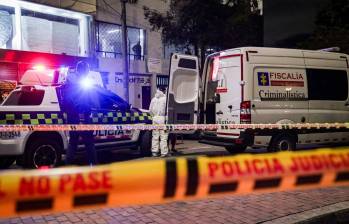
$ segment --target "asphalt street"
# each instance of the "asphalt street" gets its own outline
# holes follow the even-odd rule
[[[227,156],[232,155],[223,147],[213,146],[199,143],[197,140],[187,140],[183,139],[183,140],[179,138],[177,141],[176,148],[177,152],[171,155],[175,157],[190,156],[207,156],[211,157],[222,156]],[[98,155],[101,163],[107,163],[124,161],[135,160],[144,160],[155,159],[151,157],[145,158],[141,156],[137,150],[123,149],[125,150],[103,151],[99,152]],[[267,148],[254,148],[248,147],[244,153],[255,154],[264,153],[268,153]],[[322,147],[317,145],[310,145],[312,146],[301,147],[296,150],[307,150]],[[81,154],[78,161],[83,162],[84,157]]]
[[[190,156],[208,156],[212,157],[219,156],[225,156],[232,155],[223,147],[213,146],[199,143],[197,140],[190,140],[182,139],[179,137],[177,141],[176,148],[177,152],[171,155],[175,157]],[[107,164],[117,162],[121,162],[135,160],[144,160],[155,159],[152,157],[142,157],[138,150],[130,149],[118,149],[112,150],[104,150],[98,151],[98,159],[101,164]],[[261,153],[267,153],[267,148],[252,148],[248,147],[244,153],[256,154]],[[86,158],[83,151],[76,156],[76,162],[78,165],[82,165],[86,164]],[[305,150],[317,148],[322,147],[317,145],[312,145],[310,146],[302,147],[296,150]],[[14,164],[9,169],[21,169],[21,167]],[[61,165],[63,167],[63,161]],[[63,159],[64,161],[64,154]]]

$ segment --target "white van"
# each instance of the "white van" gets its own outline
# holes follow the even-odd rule
[[[348,62],[349,58],[346,54],[318,51],[253,47],[240,48],[227,50],[209,55],[206,59],[202,76],[198,75],[198,59],[193,56],[174,54],[171,59],[170,78],[168,97],[168,123],[191,123],[222,124],[217,131],[203,131],[201,142],[213,145],[223,146],[231,153],[244,151],[247,146],[258,147],[267,146],[270,151],[292,150],[299,144],[316,144],[349,142],[349,132],[345,129],[341,130],[321,129],[277,130],[228,129],[223,124],[284,123],[304,123],[349,122],[348,76],[349,68]]]

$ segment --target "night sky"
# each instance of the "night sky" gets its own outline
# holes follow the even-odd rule
[[[292,40],[286,41],[284,39],[302,39],[313,31],[315,27],[316,14],[325,7],[330,0],[263,0],[264,20],[264,46],[271,47],[279,46],[286,47],[292,47]]]

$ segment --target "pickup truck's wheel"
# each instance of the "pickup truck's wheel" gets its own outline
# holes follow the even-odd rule
[[[274,137],[273,137],[268,148],[268,151],[272,152],[285,151],[291,151],[296,149],[296,137],[290,134],[280,134]]]
[[[233,146],[228,146],[224,148],[230,153],[233,154],[243,153],[246,150],[247,146],[241,145],[237,145]]]
[[[47,139],[36,139],[28,145],[25,152],[24,159],[24,167],[29,168],[39,168],[45,166],[50,167],[54,167],[61,162],[62,156],[62,148],[59,143],[53,140]]]
[[[4,169],[8,168],[13,164],[16,159],[16,156],[4,156],[0,157],[0,169]]]
[[[142,156],[147,157],[151,156],[152,155],[151,150],[151,132],[149,131],[145,131],[141,133],[140,142],[139,140],[140,148],[140,152]]]

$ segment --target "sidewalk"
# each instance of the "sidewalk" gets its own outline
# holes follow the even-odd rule
[[[85,211],[81,212],[62,213],[42,216],[24,217],[0,220],[0,223],[21,223],[25,224],[34,223],[47,223],[56,224],[61,223],[65,224],[72,223],[96,223],[100,224],[109,223],[118,223],[122,224],[137,223],[143,224],[148,223],[164,224],[167,223],[211,223],[261,223],[265,222],[270,223],[292,223],[289,217],[298,217],[296,220],[300,221],[299,217],[305,217],[304,212],[309,213],[314,216],[322,215],[329,205],[339,204],[347,206],[349,199],[349,187],[338,187],[334,188],[327,188],[315,190],[283,192],[262,194],[255,194],[240,196],[227,196],[219,198],[182,202],[177,202],[159,205],[134,206],[119,208],[111,208]]]

